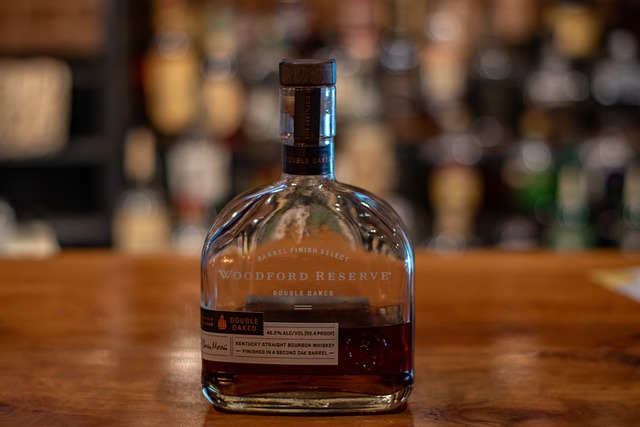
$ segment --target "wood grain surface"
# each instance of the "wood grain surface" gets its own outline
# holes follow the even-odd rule
[[[334,417],[274,416],[226,414],[215,411],[202,395],[200,385],[199,320],[199,259],[172,255],[135,257],[103,251],[76,251],[41,260],[0,260],[0,426],[349,426],[637,426],[640,421],[640,304],[595,282],[595,271],[640,266],[640,256],[605,251],[582,253],[531,253],[471,252],[455,257],[419,252],[416,257],[416,385],[407,410],[399,414]]]

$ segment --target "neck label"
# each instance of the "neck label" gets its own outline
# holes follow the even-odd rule
[[[319,87],[311,87],[309,88],[295,88],[294,132],[294,142],[297,144],[312,144],[316,145],[319,141],[320,137],[320,118],[321,92]]]
[[[326,175],[332,173],[333,165],[333,145],[313,146],[300,146],[283,144],[283,172],[288,174],[297,175]]]

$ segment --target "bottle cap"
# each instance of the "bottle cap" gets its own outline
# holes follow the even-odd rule
[[[279,63],[280,79],[280,84],[284,86],[310,86],[333,85],[336,83],[336,67],[335,60],[331,59],[284,59]]]

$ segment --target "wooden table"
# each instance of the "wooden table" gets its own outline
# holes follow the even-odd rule
[[[611,251],[579,254],[471,252],[455,258],[418,252],[416,271],[416,385],[406,412],[391,415],[332,417],[286,417],[223,414],[214,410],[200,392],[199,314],[199,260],[172,255],[133,257],[100,251],[66,252],[45,260],[0,260],[0,426],[95,426],[112,425],[153,426],[349,426],[636,426],[640,419],[640,305],[592,281],[594,269],[640,266],[640,255],[630,256]]]

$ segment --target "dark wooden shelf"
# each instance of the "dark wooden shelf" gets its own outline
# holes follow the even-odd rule
[[[12,169],[37,168],[60,168],[75,167],[100,166],[108,160],[108,156],[112,154],[109,145],[110,142],[102,135],[92,135],[72,138],[65,147],[59,151],[45,156],[22,158],[12,158],[0,159],[0,168]]]
[[[52,54],[69,66],[72,76],[72,100],[68,142],[62,149],[49,155],[25,158],[0,158],[0,198],[5,198],[15,210],[19,220],[39,219],[49,222],[56,231],[59,242],[63,247],[88,246],[109,246],[111,217],[117,197],[122,190],[121,165],[121,146],[128,119],[128,109],[130,66],[128,35],[129,17],[127,2],[123,0],[105,1],[102,16],[104,33],[103,46],[95,49],[92,55]],[[48,51],[38,52],[32,50],[20,53],[0,49],[0,56],[24,56],[53,55]],[[80,10],[86,5],[78,3]]]

